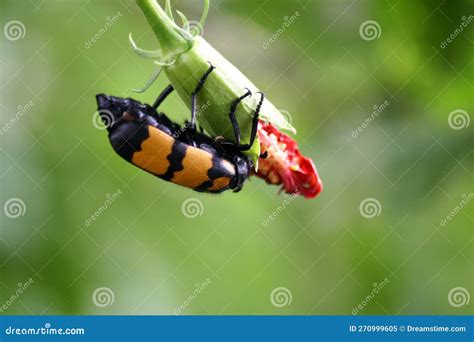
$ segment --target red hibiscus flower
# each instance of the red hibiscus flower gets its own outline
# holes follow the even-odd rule
[[[279,185],[282,184],[282,188],[285,192],[293,194],[295,193],[300,194],[306,198],[313,198],[321,192],[323,187],[312,159],[302,156],[298,148],[296,141],[287,135],[281,132],[273,124],[260,121],[258,131],[260,142],[262,156],[267,156],[259,159],[259,167],[256,175],[266,180],[267,183]]]

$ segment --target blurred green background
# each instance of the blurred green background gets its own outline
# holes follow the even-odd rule
[[[246,183],[242,192],[213,196],[197,193],[154,178],[123,161],[112,151],[105,132],[93,126],[96,93],[105,92],[151,103],[168,81],[163,75],[146,93],[134,95],[127,89],[140,87],[151,73],[153,63],[138,58],[129,48],[127,36],[130,31],[143,48],[157,48],[154,35],[134,1],[0,1],[1,125],[1,168],[0,301],[3,314],[351,314],[359,304],[358,314],[466,314],[472,311],[473,277],[472,126],[469,122],[473,107],[473,1],[321,1],[213,0],[203,37],[260,87],[277,107],[285,111],[298,131],[297,139],[303,153],[313,158],[324,183],[324,192],[314,200],[287,199],[275,188],[256,178]],[[161,107],[176,121],[182,122],[190,113],[175,93]],[[171,1],[191,19],[199,20],[203,1]],[[182,204],[191,198],[196,199],[198,215],[192,219],[183,215]],[[87,43],[120,12],[119,18],[92,45]],[[376,21],[374,37],[359,28],[368,20]],[[21,21],[19,37],[6,29],[10,21]],[[364,212],[365,199],[371,199],[376,213]],[[98,210],[102,211],[90,225],[84,222]],[[374,116],[372,111],[388,101],[382,113]],[[370,117],[370,122],[360,133],[353,133]],[[455,38],[443,48],[442,43],[454,33]],[[275,218],[267,225],[265,220],[275,212]],[[20,212],[11,212],[15,200]],[[275,33],[278,39],[264,46]],[[297,12],[297,20],[284,25]],[[468,20],[462,32],[453,33]],[[453,211],[452,220],[441,223]],[[101,210],[108,197],[112,203]],[[373,292],[383,282],[383,290]]]

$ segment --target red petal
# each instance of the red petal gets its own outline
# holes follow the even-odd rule
[[[267,158],[259,158],[259,169],[257,175],[271,184],[282,184],[282,189],[291,194],[296,193],[308,198],[313,198],[322,191],[322,184],[313,161],[309,158],[302,156],[295,141],[287,135],[279,131],[276,127],[271,124],[260,121],[258,133],[260,139],[261,153],[267,152]]]

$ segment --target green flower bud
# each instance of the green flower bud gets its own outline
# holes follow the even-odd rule
[[[198,95],[197,100],[198,108],[197,121],[212,137],[223,136],[226,140],[235,142],[234,134],[229,117],[231,103],[246,92],[246,87],[254,95],[243,100],[237,107],[236,116],[241,132],[241,144],[249,143],[253,115],[259,100],[258,89],[251,81],[201,37],[196,36],[185,16],[181,12],[177,12],[183,22],[183,28],[179,27],[174,21],[168,0],[166,4],[166,13],[155,0],[137,0],[138,5],[144,13],[158,40],[160,49],[153,51],[139,49],[130,37],[131,47],[143,58],[160,59],[154,63],[159,67],[142,91],[149,87],[159,74],[163,70],[178,94],[188,107],[191,108],[191,95],[199,80],[209,67],[209,62],[216,68],[207,79],[205,85]],[[281,129],[296,132],[281,113],[269,100],[265,99],[261,108],[260,119],[269,122]],[[260,145],[257,137],[252,147],[247,153],[257,168],[257,162],[260,151]],[[205,0],[205,9],[200,22],[201,28],[206,18],[209,5],[209,1]]]

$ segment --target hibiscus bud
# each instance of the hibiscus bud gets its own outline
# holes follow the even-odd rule
[[[187,106],[191,107],[191,94],[199,80],[209,67],[209,63],[216,67],[197,97],[198,106],[203,103],[210,104],[198,113],[197,122],[212,136],[223,136],[226,140],[235,142],[232,126],[228,116],[232,101],[244,94],[247,88],[255,95],[245,99],[237,106],[236,116],[241,132],[241,144],[249,144],[253,114],[260,98],[256,93],[260,90],[233,65],[200,36],[192,36],[196,33],[191,29],[187,20],[182,13],[178,12],[183,21],[183,29],[174,22],[167,0],[167,12],[163,10],[155,0],[136,0],[151,26],[158,40],[160,49],[153,51],[148,51],[138,48],[135,43],[131,40],[132,47],[141,57],[158,59],[159,70],[154,74],[153,81],[162,69],[179,95]],[[276,107],[265,98],[261,108],[261,119],[272,123],[282,129],[296,132]],[[248,154],[257,166],[259,152],[258,137]],[[204,24],[209,4],[206,0],[204,13],[200,25]],[[150,81],[147,86],[151,85]]]

